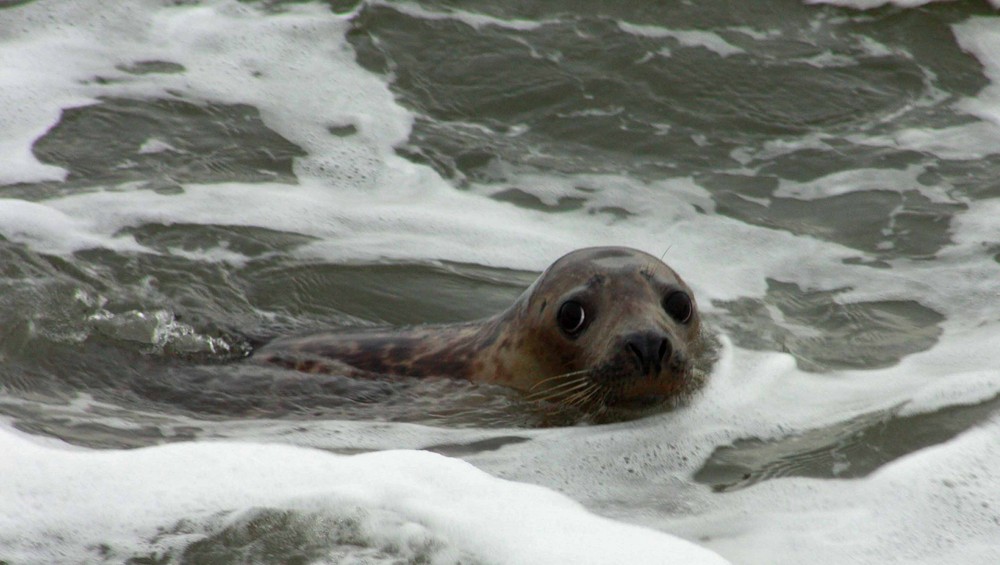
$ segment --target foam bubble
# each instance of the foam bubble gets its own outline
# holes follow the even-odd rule
[[[974,122],[969,124],[938,129],[906,128],[888,135],[866,137],[862,136],[850,136],[850,140],[856,143],[879,147],[890,147],[912,150],[931,154],[943,159],[958,160],[975,160],[1000,153],[1000,126],[987,122]]]
[[[879,191],[903,193],[913,191],[921,194],[933,203],[955,203],[956,199],[949,186],[933,185],[919,182],[918,177],[925,172],[925,166],[911,165],[904,170],[863,168],[840,171],[806,182],[797,182],[784,179],[780,180],[778,189],[774,192],[774,196],[793,198],[800,200],[814,200],[858,192]],[[947,140],[939,138],[941,150],[963,155],[963,158],[972,159],[977,157],[965,152],[966,146],[979,152],[983,151],[982,147],[967,143],[967,139],[955,137],[959,144],[947,144]],[[923,134],[931,135],[926,130]]]
[[[865,10],[877,8],[888,5],[893,5],[905,8],[912,8],[921,6],[941,0],[805,0],[805,4],[827,4],[855,8]]]
[[[743,49],[728,42],[716,33],[698,30],[674,30],[658,26],[635,24],[623,22],[618,22],[618,27],[624,32],[642,37],[658,39],[663,38],[671,38],[675,40],[683,47],[699,47],[707,49],[723,57],[746,53]]]
[[[10,430],[0,428],[0,444],[6,454],[0,464],[5,479],[0,487],[0,557],[17,561],[94,559],[99,555],[121,559],[150,553],[150,547],[169,553],[182,551],[195,538],[208,533],[197,524],[212,525],[212,516],[229,515],[228,524],[262,508],[308,514],[306,522],[358,521],[350,543],[406,554],[415,546],[436,557],[435,562],[464,555],[481,562],[548,563],[568,560],[577,563],[726,563],[723,559],[688,542],[648,529],[619,523],[592,515],[567,497],[542,488],[496,479],[463,462],[427,452],[405,451],[383,452],[347,457],[297,447],[227,443],[180,444],[129,451],[82,451],[44,447]]]
[[[946,444],[919,451],[885,466],[864,481],[823,481],[812,479],[786,479],[766,482],[745,490],[725,495],[728,512],[711,515],[702,527],[717,527],[721,535],[708,545],[736,562],[777,564],[810,562],[815,563],[993,563],[1000,559],[995,533],[1000,497],[996,489],[999,426],[994,422],[966,433]],[[700,517],[689,522],[699,522],[705,519]]]
[[[557,20],[528,20],[512,18],[499,18],[454,8],[444,11],[435,11],[410,2],[388,2],[376,0],[370,4],[386,6],[412,17],[429,20],[450,20],[459,21],[478,30],[487,26],[520,31],[530,31],[552,23],[557,23]]]
[[[318,156],[339,152],[352,161],[381,163],[379,156],[407,137],[412,117],[396,105],[384,82],[359,68],[344,37],[346,18],[333,15],[321,5],[291,5],[281,13],[263,17],[255,7],[225,0],[198,7],[169,8],[152,1],[127,3],[108,1],[90,5],[86,10],[70,3],[40,2],[4,11],[10,31],[0,44],[4,88],[0,98],[0,129],[5,133],[0,143],[8,157],[0,174],[0,183],[63,180],[66,171],[36,162],[30,151],[32,142],[55,124],[62,109],[95,103],[103,96],[146,98],[184,98],[253,105],[261,109],[266,125]],[[128,67],[143,61],[163,61],[184,69],[174,73],[133,73]],[[329,183],[362,185],[377,174],[369,168],[360,175],[321,175]],[[358,130],[357,139],[347,140],[327,133],[330,125],[350,123]],[[305,171],[321,171],[322,167],[311,166],[306,156],[300,164]]]
[[[8,40],[0,44],[0,82],[4,85],[0,92],[0,154],[4,155],[4,166],[0,168],[0,185],[22,182],[63,181],[67,172],[59,167],[40,163],[31,152],[32,143],[58,121],[62,109],[91,104],[97,101],[77,84],[91,75],[95,66],[95,58],[86,35],[70,31],[54,42],[48,37],[24,37],[15,43]],[[15,18],[6,21],[5,28],[18,30],[17,10],[4,10],[5,18],[11,13]]]
[[[1000,126],[1000,31],[996,30],[996,19],[985,17],[974,17],[952,26],[957,42],[962,49],[974,55],[984,67],[984,73],[992,82],[973,98],[961,101],[960,106],[971,113]],[[1000,1],[993,4],[1000,9]]]
[[[95,233],[95,226],[84,219],[66,214],[44,204],[11,199],[0,199],[0,235],[10,240],[30,244],[55,253],[67,253],[84,248],[101,247],[123,251],[135,251],[143,249],[133,238],[127,236],[121,237],[101,236]]]

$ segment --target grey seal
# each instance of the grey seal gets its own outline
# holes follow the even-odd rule
[[[640,407],[686,397],[703,383],[692,365],[702,348],[701,319],[692,291],[676,272],[653,255],[625,247],[593,247],[574,251],[556,260],[509,308],[489,318],[473,322],[396,328],[335,331],[278,339],[255,352],[254,360],[310,373],[335,373],[364,379],[390,375],[410,377],[446,377],[507,386],[525,392],[529,398],[587,407]]]

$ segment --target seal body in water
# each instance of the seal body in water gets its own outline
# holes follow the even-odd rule
[[[699,387],[701,378],[692,369],[702,343],[699,313],[691,290],[673,270],[654,256],[625,247],[596,247],[573,251],[554,262],[506,311],[477,322],[392,329],[336,331],[276,340],[254,353],[256,360],[302,371],[362,377],[392,375],[416,377],[441,376],[509,386],[526,392],[530,397],[584,406],[637,407],[683,398]]]

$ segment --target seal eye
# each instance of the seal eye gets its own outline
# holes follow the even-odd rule
[[[663,307],[667,314],[679,323],[686,324],[691,320],[693,313],[693,305],[691,299],[685,292],[678,291],[668,295],[663,301]]]
[[[582,330],[586,321],[586,314],[582,305],[575,301],[566,301],[560,308],[557,318],[558,323],[561,329],[569,335],[574,336]]]

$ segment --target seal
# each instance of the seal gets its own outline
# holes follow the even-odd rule
[[[276,340],[255,352],[255,360],[309,373],[331,373],[368,378],[390,375],[412,377],[448,377],[504,385],[525,392],[529,398],[586,407],[641,407],[684,398],[699,387],[702,379],[693,372],[694,359],[702,349],[700,315],[691,289],[670,267],[652,255],[627,247],[596,247],[576,250],[558,259],[505,311],[480,321],[455,324],[328,332]]]

